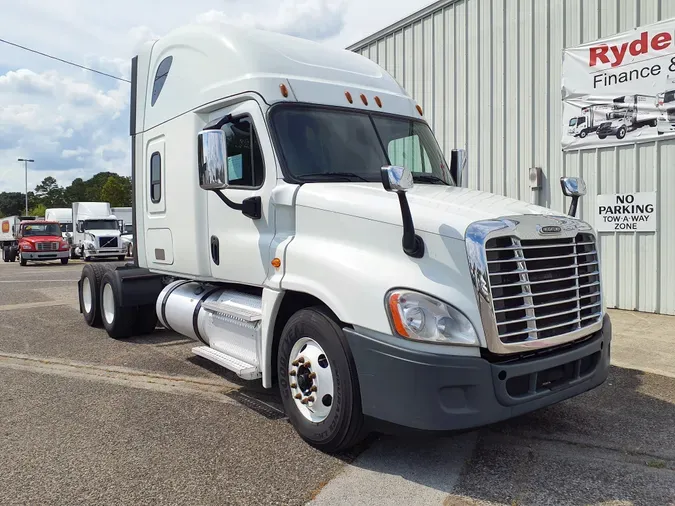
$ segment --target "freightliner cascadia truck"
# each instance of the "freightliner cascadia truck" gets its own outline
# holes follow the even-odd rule
[[[369,432],[406,429],[444,432],[480,426],[545,407],[597,387],[608,377],[611,325],[603,304],[596,236],[590,224],[567,214],[465,187],[466,152],[454,149],[448,164],[419,106],[384,69],[360,55],[283,35],[225,25],[219,28],[187,25],[145,45],[132,60],[131,116],[134,246],[134,262],[114,268],[96,263],[84,266],[78,286],[81,311],[88,325],[101,326],[116,339],[152,332],[157,324],[197,341],[192,351],[247,380],[260,380],[265,388],[278,388],[288,418],[304,441],[328,453],[350,448]],[[579,179],[560,181],[575,207],[582,192]]]

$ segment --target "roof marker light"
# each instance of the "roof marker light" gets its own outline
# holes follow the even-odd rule
[[[361,94],[360,97],[362,101],[366,106],[368,105],[368,101],[365,95],[363,94]]]
[[[423,115],[423,111],[420,105],[416,105],[416,108],[418,112],[422,117]]]
[[[376,103],[380,108],[382,107],[382,103],[379,97],[377,96],[375,96],[374,99]]]
[[[347,99],[350,104],[354,102],[353,101],[351,93],[349,91],[345,91],[345,95]]]
[[[288,97],[288,90],[285,84],[281,83],[279,87],[280,87],[281,94],[286,98]]]

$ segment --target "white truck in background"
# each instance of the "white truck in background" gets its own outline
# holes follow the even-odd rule
[[[574,216],[578,199],[585,191],[580,179],[561,179],[565,195],[573,197],[569,215],[498,195],[467,189],[464,151],[453,150],[449,165],[419,107],[389,74],[364,56],[291,37],[236,26],[208,27],[192,25],[181,28],[145,45],[132,60],[130,113],[134,226],[134,261],[124,266],[86,264],[77,285],[81,311],[87,324],[102,327],[117,340],[154,331],[156,323],[198,342],[192,352],[248,380],[260,380],[266,389],[277,385],[289,420],[305,442],[330,453],[351,447],[369,431],[403,427],[439,432],[481,426],[545,407],[597,387],[608,377],[612,326],[603,304],[596,234],[590,225]]]
[[[20,216],[17,215],[0,218],[0,251],[2,254],[2,260],[5,262],[15,262],[19,255],[19,251],[18,247],[19,243],[19,239],[20,225],[22,221],[29,221],[36,220],[38,217],[26,216]]]
[[[61,230],[63,239],[72,245],[73,231],[73,217],[72,208],[48,208],[45,212],[45,220],[50,221],[56,221],[59,223]]]
[[[96,258],[105,258],[116,257],[121,261],[125,259],[127,250],[121,239],[121,225],[116,216],[112,214],[110,204],[106,202],[74,202],[72,206],[72,215],[75,226],[73,235],[72,248],[75,255],[82,258],[86,261]]]
[[[568,125],[568,135],[576,137],[585,138],[587,135],[596,131],[602,122],[607,120],[609,114],[612,110],[612,106],[608,104],[594,104],[581,109],[581,115],[571,118]]]
[[[133,212],[132,207],[111,207],[112,212],[117,218],[123,222],[123,226],[121,238],[127,252],[127,256],[131,256],[133,248]]]

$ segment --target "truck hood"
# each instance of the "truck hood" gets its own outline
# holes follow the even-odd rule
[[[442,185],[419,184],[406,193],[416,230],[462,240],[468,226],[475,221],[518,215],[541,215],[570,217],[559,212],[510,198],[486,192]],[[309,183],[303,185],[297,193],[296,206],[312,208],[401,226],[401,214],[397,194],[385,191],[380,183]]]
[[[59,242],[59,243],[63,240],[62,236],[37,236],[21,237],[20,242],[36,243],[39,242]]]
[[[85,230],[85,233],[91,234],[95,236],[96,237],[102,237],[100,236],[109,237],[117,237],[121,236],[119,230],[115,230],[105,229],[101,230],[94,229],[90,230]]]

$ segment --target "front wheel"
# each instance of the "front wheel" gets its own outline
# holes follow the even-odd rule
[[[627,130],[625,127],[622,127],[617,131],[616,136],[618,139],[622,139],[626,136]]]
[[[579,135],[582,139],[586,137],[587,136],[587,132],[588,131],[585,130],[581,131]]]
[[[20,266],[25,266],[27,265],[27,261],[21,253],[19,253],[19,260]]]
[[[300,310],[291,317],[284,328],[279,343],[277,366],[280,391],[285,410],[292,424],[303,440],[320,450],[331,453],[344,450],[355,445],[366,435],[356,368],[344,333],[334,317],[324,308],[315,307]]]
[[[68,258],[61,258],[60,261],[61,259],[61,264],[66,265],[68,264],[69,260]]]

